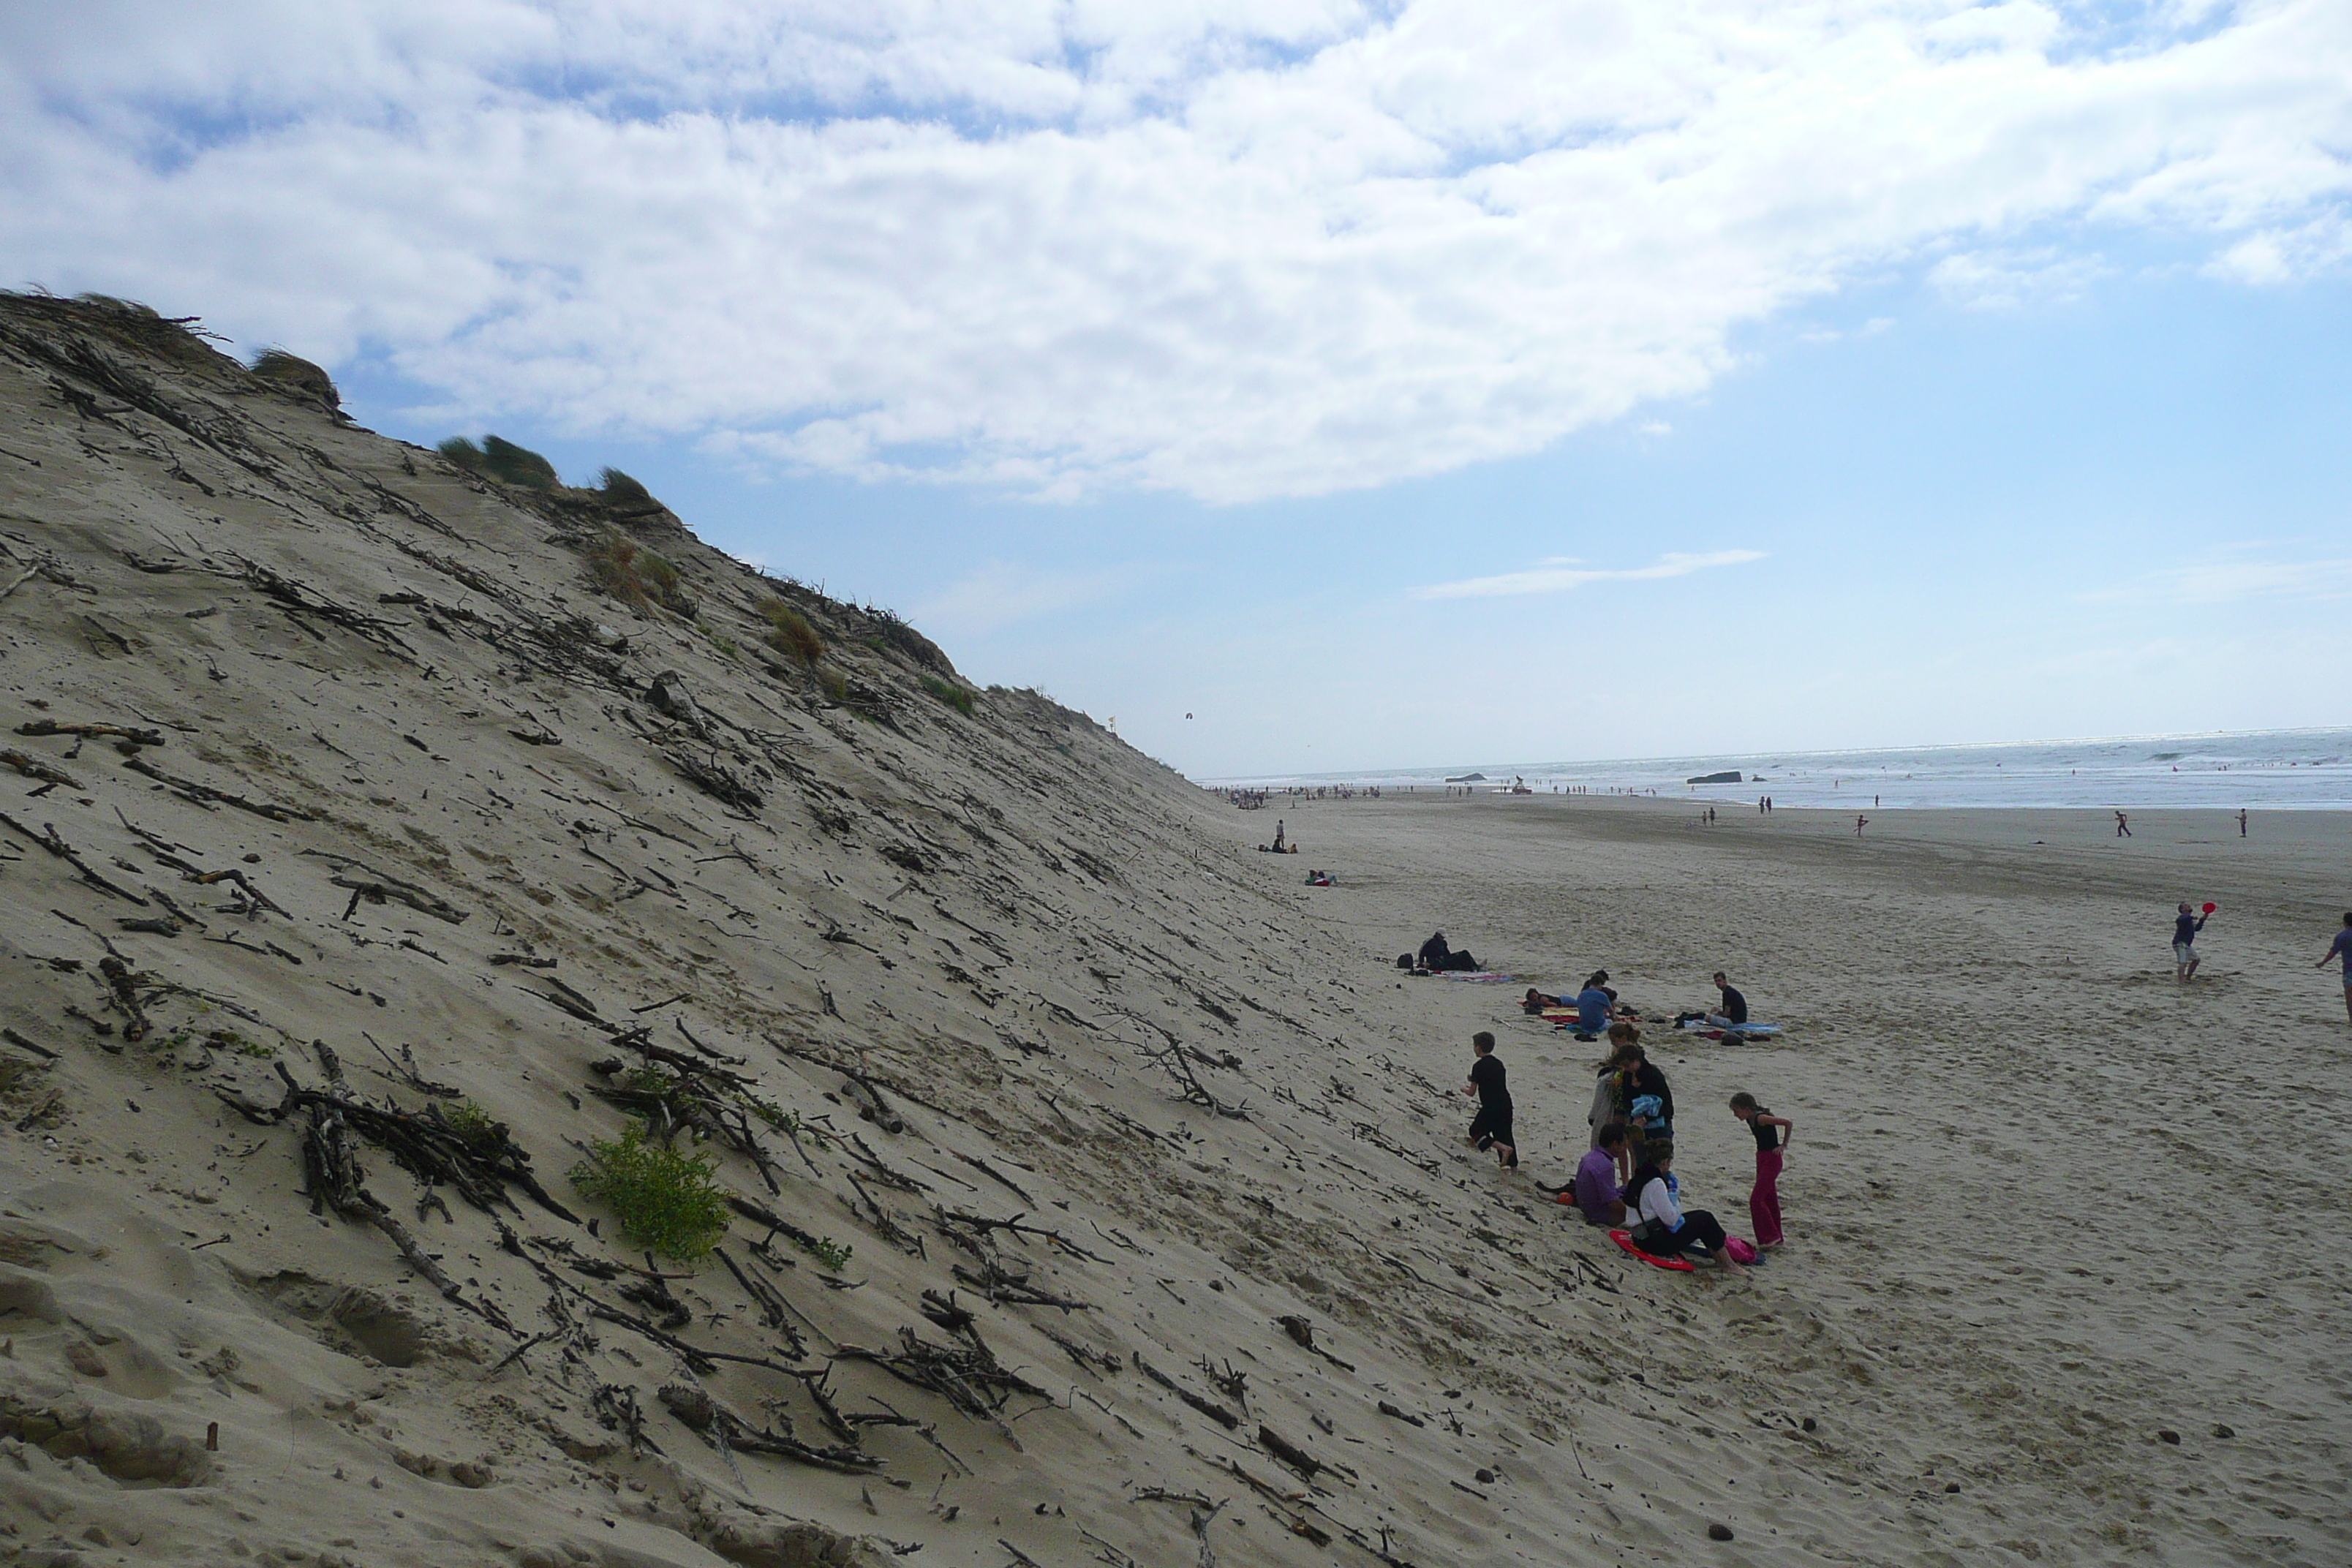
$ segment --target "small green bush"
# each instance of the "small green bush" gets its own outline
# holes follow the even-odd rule
[[[838,1273],[851,1258],[853,1249],[851,1246],[826,1238],[818,1237],[801,1240],[799,1244],[803,1251],[818,1259],[829,1269]]]
[[[975,703],[973,694],[967,689],[934,677],[925,676],[921,683],[924,689],[942,702],[967,717],[973,716]]]
[[[463,1140],[470,1144],[493,1139],[499,1125],[484,1109],[469,1099],[453,1107],[441,1108],[439,1113],[444,1122]]]
[[[824,645],[820,636],[804,616],[781,599],[772,599],[761,606],[771,628],[766,640],[772,647],[797,658],[805,664],[814,665],[823,653]]]
[[[826,668],[819,672],[820,683],[830,700],[838,704],[845,704],[849,701],[850,690],[848,679],[844,673],[836,669]]]
[[[714,1181],[716,1163],[709,1156],[682,1153],[664,1144],[647,1142],[645,1123],[635,1122],[614,1142],[600,1141],[591,1145],[590,1155],[569,1173],[577,1190],[613,1211],[625,1237],[634,1244],[682,1260],[705,1257],[727,1232],[729,1209],[725,1194]]]

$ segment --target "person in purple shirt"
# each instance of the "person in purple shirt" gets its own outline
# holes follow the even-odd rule
[[[1626,1212],[1617,1178],[1617,1163],[1626,1148],[1627,1130],[1623,1122],[1611,1121],[1600,1130],[1597,1145],[1588,1150],[1579,1164],[1571,1190],[1576,1205],[1588,1224],[1598,1226],[1622,1225]]]
[[[2344,926],[2336,935],[2327,952],[2315,967],[2323,967],[2341,957],[2347,1018],[2352,1020],[2352,911],[2344,914]]]

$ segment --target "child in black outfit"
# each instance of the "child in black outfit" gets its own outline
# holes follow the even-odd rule
[[[1477,1096],[1480,1107],[1465,1140],[1469,1146],[1482,1151],[1493,1146],[1497,1152],[1498,1162],[1506,1168],[1516,1168],[1518,1163],[1512,1142],[1513,1104],[1507,1088],[1505,1066],[1494,1056],[1495,1036],[1483,1030],[1473,1037],[1475,1058],[1464,1092]]]

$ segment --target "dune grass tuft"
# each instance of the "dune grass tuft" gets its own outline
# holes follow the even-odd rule
[[[608,533],[587,548],[586,559],[592,578],[602,591],[642,609],[660,608],[690,617],[695,610],[694,601],[686,592],[675,566],[661,555],[618,533]]]
[[[924,690],[968,718],[974,714],[975,701],[973,693],[965,688],[936,677],[925,676],[920,682]]]
[[[770,599],[761,608],[771,627],[766,639],[772,647],[797,658],[804,664],[814,665],[824,650],[824,640],[804,616],[781,599]]]
[[[641,482],[619,469],[607,466],[600,470],[600,489],[605,501],[624,510],[640,510],[658,508],[660,504]]]
[[[520,489],[554,489],[560,482],[554,467],[544,456],[493,435],[486,435],[478,445],[466,437],[453,437],[438,445],[440,454],[461,468]]]
[[[675,1258],[692,1259],[707,1256],[729,1228],[727,1197],[715,1180],[716,1163],[709,1156],[682,1153],[662,1143],[648,1141],[644,1122],[633,1122],[618,1141],[599,1141],[590,1145],[589,1157],[572,1169],[570,1180],[584,1195],[611,1210],[628,1241]]]
[[[276,346],[259,353],[250,366],[251,373],[259,379],[315,397],[331,410],[340,406],[340,394],[331,379],[321,367]]]

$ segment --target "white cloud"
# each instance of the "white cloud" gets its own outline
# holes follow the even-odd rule
[[[1132,586],[1139,574],[1129,569],[1077,571],[1040,569],[993,561],[915,607],[914,618],[928,628],[946,634],[982,635],[1029,620],[1070,610],[1111,597]]]
[[[2294,561],[2241,559],[2215,561],[2152,573],[2131,583],[2086,594],[2084,599],[2105,602],[2149,602],[2195,605],[2221,605],[2268,599],[2336,599],[2352,595],[2352,556]]]
[[[1527,571],[1430,585],[1415,591],[1415,597],[1425,599],[1508,596],[1567,591],[1592,582],[1649,580],[1685,576],[1706,569],[1744,563],[1763,559],[1766,552],[1743,549],[1698,553],[1668,552],[1649,566],[1628,569],[1597,569],[1585,567],[1574,557],[1550,557]]]
[[[1736,327],[1942,246],[1937,279],[1983,301],[2092,281],[2079,257],[2005,258],[2004,237],[2084,218],[2210,234],[2221,277],[2273,282],[2342,265],[2352,142],[2352,9],[2338,0],[2248,0],[2222,16],[2177,5],[2092,51],[2053,5],[1897,0],[1796,7],[1764,0],[1594,0],[1543,9],[1500,0],[280,0],[223,7],[89,1],[0,8],[0,275],[132,294],[333,363],[378,352],[456,409],[533,416],[570,428],[691,433],[751,461],[863,477],[917,474],[1058,496],[1131,485],[1230,500],[1359,488],[1542,447],[1572,429],[1707,387]]]
[[[2048,247],[2027,252],[1979,251],[1946,256],[1928,271],[1927,279],[1950,302],[1972,309],[1997,310],[2016,308],[2031,303],[2059,303],[2077,297],[2111,270],[2098,256],[2064,256]]]

